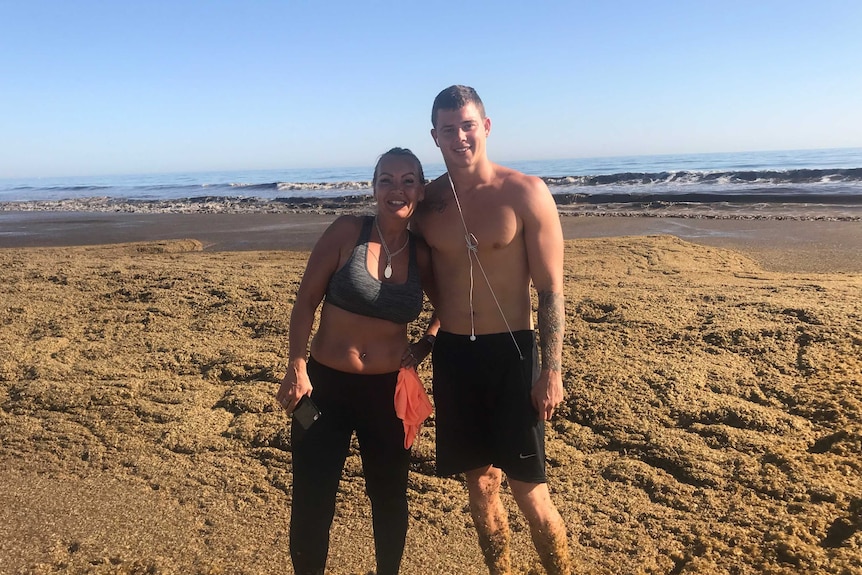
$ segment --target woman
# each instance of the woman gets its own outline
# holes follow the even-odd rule
[[[433,286],[429,248],[407,229],[410,218],[424,195],[425,178],[418,158],[407,149],[393,148],[380,157],[374,171],[373,186],[377,207],[375,216],[341,216],[324,232],[310,256],[291,315],[289,334],[289,366],[276,397],[289,414],[305,396],[311,397],[322,415],[306,428],[294,416],[292,424],[293,478],[290,549],[296,575],[322,574],[325,566],[338,485],[353,431],[357,434],[368,496],[371,502],[378,575],[397,574],[405,542],[408,519],[406,491],[410,450],[404,448],[404,427],[395,412],[393,399],[399,367],[414,365],[430,353],[434,336],[430,334],[411,346],[407,338],[407,324],[416,319],[422,310],[423,289]],[[322,300],[320,323],[306,355],[314,317]]]

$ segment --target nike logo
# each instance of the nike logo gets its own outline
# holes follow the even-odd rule
[[[527,459],[533,457],[537,456],[536,455],[535,453],[531,454],[519,454],[520,459]]]

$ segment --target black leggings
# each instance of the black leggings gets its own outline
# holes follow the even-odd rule
[[[395,415],[394,400],[397,372],[377,375],[367,375],[344,373],[322,365],[311,358],[308,364],[308,374],[313,386],[312,398],[322,412],[320,418],[306,431],[294,420],[292,424],[293,478],[290,542],[291,557],[296,575],[323,575],[329,546],[329,532],[334,515],[337,491],[353,431],[357,434],[368,496],[371,504],[378,575],[393,575],[398,573],[405,542],[408,520],[408,510],[406,492],[410,451],[403,448],[404,436],[402,421]]]

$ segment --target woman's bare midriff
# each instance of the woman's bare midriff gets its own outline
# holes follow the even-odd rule
[[[319,362],[334,369],[350,373],[376,374],[393,372],[400,368],[402,356],[408,344],[406,326],[386,320],[359,315],[342,309],[330,304],[324,303],[321,313],[320,324],[311,344],[311,355]]]

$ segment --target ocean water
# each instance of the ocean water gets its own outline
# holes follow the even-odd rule
[[[529,174],[543,177],[562,211],[570,214],[735,217],[862,219],[862,148],[731,153],[662,155],[500,162]],[[0,211],[63,210],[86,211],[275,211],[324,201],[330,204],[370,201],[372,165],[359,167],[239,171],[55,178],[0,179]],[[443,164],[425,164],[426,177],[433,178],[445,172]]]

